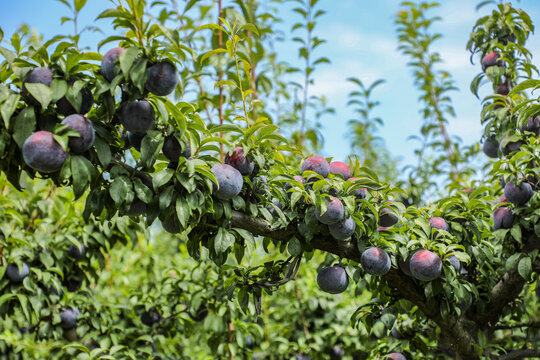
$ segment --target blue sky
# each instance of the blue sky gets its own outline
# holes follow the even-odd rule
[[[317,35],[327,40],[317,54],[330,57],[332,64],[320,66],[315,73],[315,83],[312,89],[313,93],[327,96],[330,105],[336,109],[336,115],[323,119],[323,132],[325,139],[324,156],[332,156],[337,160],[345,160],[350,151],[346,131],[346,124],[353,114],[346,108],[347,95],[353,88],[345,79],[352,76],[359,78],[367,84],[381,77],[387,81],[375,91],[374,98],[382,102],[373,115],[381,117],[385,123],[379,134],[383,137],[392,155],[402,159],[401,165],[414,162],[413,151],[418,144],[407,140],[409,136],[418,134],[422,121],[419,115],[418,92],[414,87],[410,69],[406,65],[408,59],[397,51],[397,43],[393,15],[397,12],[399,1],[393,0],[368,1],[362,0],[321,0],[318,6],[328,13],[319,19],[316,31]],[[452,96],[457,116],[450,120],[449,132],[462,138],[464,144],[470,144],[478,140],[483,132],[479,118],[481,103],[469,91],[470,80],[480,71],[477,58],[474,66],[470,64],[469,55],[465,48],[469,33],[476,19],[489,11],[488,6],[478,13],[475,9],[477,1],[467,0],[442,0],[442,6],[432,11],[431,15],[439,15],[444,19],[433,28],[445,36],[436,43],[435,49],[441,53],[444,62],[441,66],[452,73],[459,91],[453,92]],[[4,1],[0,15],[0,25],[9,38],[21,23],[29,24],[48,37],[61,33],[71,33],[73,28],[71,24],[60,25],[60,16],[69,15],[64,5],[52,0],[30,0]],[[108,0],[89,0],[80,18],[81,26],[92,25],[95,18],[103,9],[110,7]],[[528,12],[534,22],[540,20],[540,2],[536,0],[523,0],[515,5]],[[280,48],[282,58],[294,64],[297,60],[297,50],[292,44],[283,44]],[[538,36],[534,36],[527,42],[533,54],[533,63],[540,55]],[[293,22],[300,20],[295,13],[281,12],[286,22],[283,28],[288,30]],[[83,37],[83,43],[95,47],[99,38],[89,34]],[[100,20],[95,24],[110,32],[107,20]],[[481,97],[490,94],[486,86],[480,91]]]

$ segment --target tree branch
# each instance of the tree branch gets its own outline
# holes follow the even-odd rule
[[[509,360],[525,358],[540,358],[540,350],[536,349],[521,349],[523,350],[518,350],[512,351],[506,354],[499,357],[497,358],[500,360]]]

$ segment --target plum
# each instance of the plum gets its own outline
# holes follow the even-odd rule
[[[334,161],[329,164],[329,169],[330,173],[335,174],[339,174],[343,176],[344,180],[348,180],[350,177],[351,173],[350,169],[348,165],[342,162],[338,161]]]
[[[108,51],[104,56],[101,63],[101,72],[103,75],[109,82],[113,80],[115,75],[115,64],[119,57],[122,52],[127,49],[121,47],[117,47]]]
[[[503,206],[496,209],[493,215],[493,219],[494,225],[493,229],[495,230],[502,229],[508,229],[512,227],[514,220],[514,216],[512,210],[508,208]]]
[[[312,171],[318,174],[324,178],[328,176],[330,169],[329,165],[326,159],[321,156],[313,155],[313,156],[306,158],[301,165],[301,169],[302,173],[305,171]]]
[[[29,266],[25,263],[22,264],[22,269],[21,267],[20,271],[18,265],[14,263],[11,263],[7,265],[7,266],[5,274],[11,281],[15,283],[19,283],[23,281],[30,273],[30,271]]]
[[[212,167],[212,171],[216,176],[218,181],[218,185],[215,195],[220,199],[225,200],[229,200],[233,198],[239,194],[243,186],[243,179],[241,173],[236,169],[230,165],[226,164],[217,164]]]
[[[508,141],[506,140],[510,138],[510,136],[506,136],[501,142],[499,146],[500,149],[503,154],[504,155],[508,155],[512,153],[512,152],[519,151],[519,150],[523,144],[524,143],[520,140],[514,141]]]
[[[329,225],[336,223],[340,221],[344,218],[344,208],[342,202],[337,198],[335,197],[331,200],[326,198],[327,204],[327,209],[325,213],[321,215],[321,211],[317,208],[315,213],[316,217],[320,222],[324,224]]]
[[[419,280],[428,281],[434,280],[440,276],[442,269],[442,262],[439,256],[432,252],[428,250],[419,250],[411,257],[410,262],[410,270],[413,276],[414,277]]]
[[[71,329],[75,327],[79,313],[79,309],[69,307],[64,310],[60,312],[61,321],[60,326],[64,329]]]
[[[136,217],[145,214],[147,207],[147,205],[137,197],[135,197],[126,213],[126,215],[133,217]]]
[[[509,181],[504,188],[504,195],[507,200],[511,203],[515,204],[519,206],[523,205],[527,203],[534,193],[531,185],[526,182],[522,182],[521,185],[515,185],[513,181]]]
[[[355,189],[354,192],[356,198],[359,199],[365,199],[367,196],[367,189],[365,188],[361,188],[359,189]],[[354,181],[358,179],[359,178],[353,177],[352,177],[347,180],[348,181]]]
[[[489,157],[494,158],[498,158],[499,156],[498,152],[499,148],[499,144],[494,137],[490,137],[492,138],[486,139],[484,140],[483,147],[483,152]]]
[[[457,257],[454,255],[449,255],[447,259],[451,264],[454,268],[457,274],[460,274],[461,266],[461,264]]]
[[[302,176],[298,175],[294,175],[294,180],[302,184],[305,184],[306,182],[306,181]],[[285,192],[291,189],[292,187],[292,185],[288,182],[287,181],[284,185]]]
[[[162,150],[165,157],[171,161],[175,161],[177,162],[180,157],[189,158],[191,155],[191,149],[188,142],[182,151],[182,147],[178,139],[173,135],[165,136],[163,148]]]
[[[151,326],[160,321],[161,317],[159,313],[155,310],[151,310],[145,311],[141,314],[140,318],[142,323],[147,326]]]
[[[365,272],[374,275],[383,275],[387,273],[390,269],[391,265],[391,261],[389,255],[383,250],[377,247],[373,247],[364,251],[361,256],[360,262]]]
[[[69,246],[68,251],[68,255],[73,258],[77,260],[83,259],[86,255],[87,254],[87,250],[86,246],[82,245],[78,246],[73,244]]]
[[[395,353],[391,353],[384,359],[387,360],[407,360],[405,356],[400,353],[399,353],[393,352]]]
[[[497,52],[492,52],[487,54],[482,58],[481,65],[482,63],[482,68],[484,71],[488,68],[494,66],[502,66],[503,62],[499,60],[498,60],[500,56]]]
[[[524,132],[529,132],[534,133],[537,137],[540,133],[540,116],[536,116],[533,118],[532,116],[528,118],[527,122],[523,125],[521,130]]]
[[[398,216],[394,213],[394,211],[389,208],[384,208],[380,211],[379,218],[379,225],[383,227],[390,227],[396,224],[399,220]]]
[[[345,356],[345,352],[343,348],[338,345],[334,345],[330,350],[329,352],[330,358],[330,360],[339,360],[341,359]]]
[[[146,136],[146,132],[144,133],[137,133],[129,132],[129,130],[126,134],[129,145],[134,148],[138,151],[140,152],[143,138]]]
[[[67,156],[67,152],[62,147],[54,138],[54,136],[51,132],[45,131],[38,131],[29,136],[24,142],[22,150],[23,158],[27,165],[35,170],[45,173],[50,173],[58,171],[64,163]]]
[[[267,208],[267,209],[270,213],[272,216],[277,217],[279,216],[277,210],[272,205],[268,205]],[[278,208],[281,210],[282,210],[283,206],[278,200],[274,200],[272,203]]]
[[[77,154],[81,154],[85,152],[91,148],[94,143],[95,139],[95,133],[94,128],[92,123],[89,119],[82,115],[77,114],[73,114],[65,118],[61,123],[67,125],[71,129],[76,131],[81,135],[78,137],[69,137],[69,147],[73,153]]]
[[[45,67],[37,67],[32,70],[27,74],[23,80],[22,85],[22,94],[27,97],[30,104],[38,106],[39,102],[30,94],[28,92],[25,85],[30,83],[33,84],[37,84],[37,83],[45,85],[48,87],[50,87],[53,80],[53,73],[49,68]]]
[[[343,220],[333,224],[328,225],[329,231],[332,237],[337,240],[345,240],[351,237],[355,233],[356,224],[352,216],[350,216]]]
[[[89,112],[94,102],[93,96],[91,91],[90,91],[89,87],[85,86],[80,91],[82,101],[80,107],[80,114],[85,114]],[[62,115],[67,116],[78,113],[77,111],[65,96],[56,103],[57,107],[57,112]]]
[[[449,230],[449,226],[447,222],[441,217],[433,217],[428,220],[431,228],[448,231]]]
[[[503,84],[499,84],[496,90],[496,94],[497,94],[505,96],[509,94],[510,90],[507,84],[505,83],[501,83]]]
[[[159,96],[165,96],[173,92],[179,81],[178,72],[174,64],[168,61],[161,61],[147,68],[147,78],[145,87],[150,92]]]
[[[225,164],[228,164],[236,169],[244,176],[250,175],[254,169],[254,162],[248,161],[244,155],[243,147],[236,147],[232,153],[232,154],[227,153],[224,160]]]
[[[126,130],[135,133],[141,134],[152,128],[155,121],[155,112],[151,103],[146,100],[141,100],[123,104],[120,108],[120,113],[119,115],[120,121]]]
[[[318,272],[317,278],[317,282],[320,289],[328,293],[332,294],[336,294],[344,292],[348,288],[349,280],[345,270],[342,266],[337,265],[335,266],[325,267]]]

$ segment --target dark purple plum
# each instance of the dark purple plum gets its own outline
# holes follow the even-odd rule
[[[400,353],[399,353],[393,352],[395,353],[391,353],[384,359],[387,360],[407,360],[405,356]]]
[[[142,215],[146,213],[147,205],[142,201],[139,198],[135,197],[126,213],[126,215],[133,217],[136,217]]]
[[[354,192],[356,198],[359,199],[365,199],[367,196],[367,189],[365,188],[361,188],[359,189],[355,189]],[[359,179],[355,177],[351,177],[353,178],[349,178],[348,181],[353,181]]]
[[[330,358],[330,360],[338,360],[342,359],[345,355],[345,352],[343,348],[338,345],[336,345],[332,347],[329,352]]]
[[[383,250],[377,247],[372,247],[364,251],[361,256],[360,262],[365,272],[374,275],[383,275],[387,273],[390,269],[391,265],[391,261],[389,255]]]
[[[86,255],[87,254],[87,250],[86,246],[82,245],[78,246],[76,245],[70,245],[68,249],[68,255],[73,258],[77,260],[83,259]]]
[[[140,152],[141,150],[141,146],[143,138],[146,136],[146,133],[135,133],[127,131],[126,133],[129,145],[134,148],[138,151]]]
[[[243,147],[236,147],[232,153],[232,154],[227,153],[224,160],[225,164],[227,164],[233,167],[237,170],[244,176],[250,175],[253,172],[255,163],[249,162],[244,155]]]
[[[339,174],[343,176],[344,180],[348,180],[350,177],[351,173],[350,169],[348,165],[342,162],[338,161],[334,161],[329,164],[329,167],[330,173],[335,174]]]
[[[121,47],[117,47],[108,51],[104,56],[102,60],[101,67],[101,72],[103,75],[109,82],[113,80],[115,75],[115,65],[121,53],[127,49]]]
[[[493,227],[494,230],[503,229],[510,229],[512,226],[514,222],[514,216],[512,210],[508,208],[503,206],[496,209],[493,215],[494,229]]]
[[[69,147],[72,152],[76,154],[81,154],[87,151],[93,146],[95,138],[95,133],[94,128],[92,123],[89,119],[82,115],[77,114],[73,114],[65,118],[61,123],[66,125],[70,128],[77,131],[80,135],[80,137],[69,137]]]
[[[312,171],[318,174],[324,178],[328,176],[330,169],[329,165],[326,159],[321,156],[313,155],[313,156],[306,158],[301,165],[301,169],[302,173],[305,171]]]
[[[430,281],[435,279],[439,277],[441,273],[442,269],[442,262],[439,256],[432,252],[427,250],[419,250],[411,257],[410,262],[410,270],[412,274],[416,279],[424,281]]]
[[[504,196],[509,202],[519,206],[523,205],[527,203],[534,193],[531,185],[526,182],[522,182],[521,185],[515,185],[513,181],[509,181],[504,188]]]
[[[337,265],[335,266],[325,267],[318,272],[317,278],[317,282],[320,289],[328,293],[332,294],[336,294],[344,292],[348,288],[349,280],[345,270],[342,266]]]
[[[73,292],[78,291],[81,287],[83,283],[83,280],[81,276],[74,274],[65,277],[62,282],[62,285],[66,287],[69,292]]]
[[[509,141],[506,140],[510,138],[510,136],[506,136],[501,142],[499,147],[503,155],[508,155],[512,153],[512,152],[519,151],[519,150],[523,144],[524,143],[520,140],[507,142]]]
[[[7,265],[7,266],[5,274],[11,281],[15,283],[19,283],[21,282],[30,274],[30,270],[27,264],[23,262],[21,270],[18,266],[18,265],[14,263],[11,263]]]
[[[534,119],[531,115],[531,117],[529,117],[527,121],[522,127],[522,131],[525,132],[529,132],[534,133],[537,137],[540,133],[540,116],[535,116]]]
[[[150,310],[142,313],[140,317],[142,323],[147,326],[151,326],[160,321],[161,317],[159,313],[155,310]]]
[[[505,83],[499,84],[496,90],[496,94],[502,95],[505,96],[509,94],[510,90],[507,84]]]
[[[499,150],[499,144],[494,137],[489,138],[485,140],[483,144],[483,152],[489,157],[494,158],[498,158],[499,156],[498,152]]]
[[[173,92],[179,81],[178,72],[174,64],[168,61],[162,61],[150,66],[147,70],[147,74],[146,89],[153,94],[160,96],[165,96]]]
[[[405,260],[404,261],[401,257],[397,257],[397,259],[398,265],[401,271],[405,274],[412,277],[413,276],[410,270],[410,256]]]
[[[482,58],[481,65],[482,63],[482,68],[484,71],[488,68],[494,66],[503,66],[503,62],[499,60],[498,60],[500,56],[497,52],[492,52],[487,54]]]
[[[449,255],[447,259],[451,264],[454,268],[457,274],[460,274],[461,266],[461,264],[457,257],[454,255]]]
[[[28,92],[25,85],[30,83],[33,84],[42,84],[50,87],[53,80],[53,73],[49,68],[45,67],[37,67],[28,73],[23,80],[22,89],[22,94],[28,98],[30,104],[38,106],[39,102],[30,94]]]
[[[335,197],[331,199],[333,200],[327,199],[327,209],[325,213],[321,214],[320,210],[317,208],[315,213],[316,217],[320,222],[324,224],[329,225],[336,223],[340,221],[344,218],[344,208],[342,202],[337,198]]]
[[[241,173],[236,169],[230,165],[226,164],[217,164],[212,167],[212,171],[216,176],[218,181],[218,185],[217,189],[215,193],[217,198],[224,200],[229,200],[233,198],[239,194],[242,188],[243,184],[243,179]]]
[[[191,155],[191,150],[188,142],[186,145],[184,151],[178,139],[174,135],[170,135],[166,137],[165,136],[163,148],[162,150],[165,157],[172,161],[177,161],[181,157],[189,158]]]
[[[355,233],[356,224],[353,218],[350,216],[343,220],[333,224],[328,225],[329,231],[332,237],[337,240],[345,240],[351,237]]]
[[[50,173],[58,171],[64,163],[67,156],[67,153],[55,139],[53,134],[47,131],[38,131],[29,136],[24,142],[22,150],[23,158],[27,165],[35,170],[45,173]]]
[[[277,210],[272,205],[268,205],[267,208],[267,209],[270,213],[272,216],[277,217],[279,216]],[[273,205],[281,210],[282,210],[283,205],[277,200],[272,201]]]
[[[127,131],[135,133],[144,133],[149,130],[154,126],[155,118],[155,112],[151,102],[144,100],[137,101],[123,104],[120,108],[120,113],[119,115],[120,121]]]
[[[295,175],[294,178],[294,180],[302,184],[305,184],[306,182],[306,181],[303,177],[299,175]],[[287,191],[291,189],[292,187],[292,185],[288,182],[287,181],[284,185],[285,190]]]
[[[390,227],[394,225],[399,221],[399,217],[394,213],[394,211],[389,208],[384,208],[380,211],[379,218],[379,225],[383,227]]]
[[[63,329],[71,329],[75,327],[77,322],[77,319],[79,314],[79,310],[75,308],[76,309],[69,307],[64,310],[60,312],[61,322],[60,324]]]
[[[82,100],[80,107],[80,114],[85,114],[90,111],[94,101],[92,93],[88,87],[84,87],[80,92]],[[62,115],[67,116],[78,113],[78,112],[64,95],[56,104],[57,106],[57,112]]]
[[[433,217],[429,219],[429,223],[431,227],[435,229],[448,231],[449,230],[449,226],[447,222],[441,217]]]

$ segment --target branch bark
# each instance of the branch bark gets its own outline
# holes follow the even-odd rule
[[[509,360],[527,358],[540,358],[540,350],[536,349],[521,349],[523,350],[518,350],[512,351],[504,355],[501,356],[497,359],[502,360]]]

